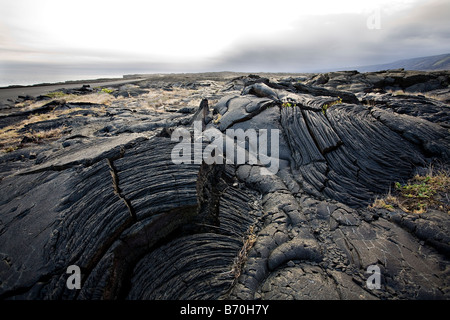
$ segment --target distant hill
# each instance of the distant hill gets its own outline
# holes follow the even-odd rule
[[[390,63],[384,64],[365,66],[350,68],[348,69],[355,69],[361,72],[370,72],[383,70],[403,68],[406,70],[418,70],[422,71],[445,70],[450,70],[450,53],[440,55],[423,57],[401,60]]]

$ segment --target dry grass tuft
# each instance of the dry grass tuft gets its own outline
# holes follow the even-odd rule
[[[405,184],[395,182],[395,189],[392,194],[390,193],[385,197],[381,199],[375,199],[374,203],[368,208],[382,208],[391,211],[396,207],[407,213],[414,213],[419,214],[424,213],[429,209],[434,209],[446,212],[450,215],[450,201],[449,197],[450,187],[450,172],[443,170],[436,172],[431,167],[425,176],[417,175]]]
[[[62,135],[66,127],[62,126],[54,129],[44,130],[33,132],[28,133],[22,136],[15,130],[0,131],[0,148],[2,148],[5,153],[11,152],[33,144],[39,144],[48,141],[59,139]]]
[[[220,113],[218,113],[215,117],[213,121],[214,124],[218,124],[220,121],[221,117],[222,117]]]
[[[108,106],[110,106],[112,102],[118,99],[119,98],[116,98],[112,95],[105,92],[101,92],[83,95],[70,95],[70,97],[69,98],[65,98],[67,102],[88,103],[100,104]]]
[[[231,273],[234,274],[234,278],[236,279],[240,276],[242,269],[244,265],[247,260],[248,254],[250,250],[253,246],[256,241],[257,237],[255,233],[255,228],[254,226],[250,226],[243,240],[243,245],[238,255],[235,259],[232,268]]]
[[[373,203],[374,204],[369,205],[369,208],[385,209],[392,212],[393,210],[394,212],[394,207],[392,204],[388,204],[392,202],[386,199],[382,199],[376,198]],[[388,196],[391,198],[392,200],[392,196]]]

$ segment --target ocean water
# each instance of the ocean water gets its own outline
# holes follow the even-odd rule
[[[53,83],[69,81],[78,80],[92,80],[106,78],[121,78],[124,76],[120,74],[69,74],[47,75],[40,73],[31,73],[26,75],[19,74],[15,75],[6,75],[0,74],[0,87],[7,87],[13,85],[32,85],[44,83]]]

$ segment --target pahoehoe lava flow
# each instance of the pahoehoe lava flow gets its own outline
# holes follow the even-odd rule
[[[448,193],[442,197],[442,206],[419,213],[404,212],[400,207],[373,207],[373,202],[393,190],[395,182],[403,183],[429,169],[449,170],[450,148],[450,71],[419,72],[399,69],[366,73],[348,71],[317,74],[272,74],[250,75],[215,73],[142,78],[130,83],[100,88],[62,89],[53,94],[36,97],[25,96],[1,105],[0,124],[0,167],[0,298],[8,299],[318,299],[449,299],[450,218]],[[171,153],[177,142],[170,138],[175,129],[182,128],[193,134],[193,121],[202,121],[203,126],[225,133],[227,129],[279,129],[279,170],[273,175],[262,175],[262,164],[202,163],[173,163]],[[81,290],[70,290],[66,285],[66,268],[75,264],[81,268]],[[381,288],[372,290],[366,286],[367,268],[375,264],[381,269]]]

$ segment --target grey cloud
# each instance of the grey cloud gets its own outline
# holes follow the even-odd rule
[[[296,24],[291,31],[279,35],[275,38],[267,38],[249,39],[235,44],[233,49],[223,54],[220,62],[230,68],[234,66],[251,68],[251,71],[262,71],[262,69],[269,71],[307,71],[319,67],[325,68],[340,63],[346,63],[362,43],[369,45],[370,41],[362,39],[365,33],[369,33],[366,24],[366,18],[360,15],[349,14],[344,15],[305,17]],[[368,48],[361,48],[362,52]]]
[[[410,10],[387,15],[381,8],[381,30],[370,30],[367,26],[367,20],[370,14],[349,14],[312,16],[304,17],[297,22],[290,31],[272,38],[259,37],[255,39],[248,39],[235,43],[231,49],[220,57],[218,63],[224,69],[254,71],[298,71],[303,72],[322,71],[330,68],[349,67],[391,62],[396,60],[450,52],[450,31],[448,27],[448,16],[450,16],[450,3],[446,1],[433,1],[417,6]]]
[[[386,24],[391,31],[390,35],[392,39],[403,40],[413,38],[425,38],[429,37],[438,38],[443,38],[448,39],[450,36],[450,29],[448,23],[448,19],[450,16],[450,2],[446,1],[432,1],[414,8],[411,12],[400,14],[393,19],[389,19]]]

